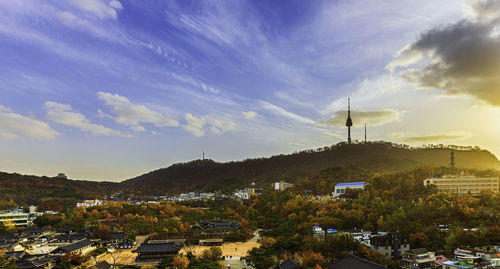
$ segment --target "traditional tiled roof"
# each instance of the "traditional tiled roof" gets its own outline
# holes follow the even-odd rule
[[[38,258],[30,260],[23,260],[15,263],[18,268],[38,268],[45,265],[49,263],[54,259],[49,257],[48,257],[46,258]]]
[[[75,243],[59,247],[58,250],[61,250],[65,252],[71,252],[76,251],[80,249],[88,246],[94,244],[88,239],[84,239],[86,240],[79,241]]]
[[[58,235],[54,238],[61,241],[76,241],[84,239],[90,237],[86,234],[82,233],[76,233],[67,235],[66,234]]]
[[[114,239],[124,239],[126,237],[127,233],[125,232],[112,232],[111,234],[111,238]]]
[[[134,253],[139,253],[158,252],[176,252],[180,250],[180,247],[174,243],[142,243],[137,249],[132,251]]]
[[[287,260],[280,264],[279,265],[280,269],[295,269],[297,266],[297,262],[295,262],[295,261],[291,259],[287,259]]]
[[[341,259],[336,263],[328,266],[329,269],[350,269],[354,268],[359,269],[378,269],[387,268],[383,265],[377,264],[367,260],[354,255],[349,255]]]
[[[7,252],[3,255],[7,258],[12,258],[17,260],[18,259],[22,258],[25,254],[25,252],[23,251],[9,251],[11,252]]]

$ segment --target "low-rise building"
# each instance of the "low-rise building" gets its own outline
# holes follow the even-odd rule
[[[402,268],[411,269],[435,269],[435,256],[433,252],[429,252],[424,248],[419,248],[417,249],[412,249],[404,252],[402,257],[401,264]]]
[[[91,207],[103,204],[104,202],[104,201],[96,199],[92,200],[85,200],[76,204],[76,207]]]
[[[358,190],[363,190],[366,184],[366,182],[351,182],[347,183],[339,183],[335,185],[335,189],[333,195],[335,197],[337,197],[344,194],[345,193],[347,189]]]
[[[282,191],[285,190],[294,186],[294,184],[285,182],[282,180],[278,182],[275,182],[274,185],[274,190],[278,191]]]
[[[138,253],[136,260],[137,262],[154,261],[160,261],[168,256],[168,255],[177,254],[181,248],[181,247],[173,243],[154,243],[146,242],[141,244],[138,248],[132,251],[134,253]]]
[[[386,257],[391,259],[400,257],[402,254],[410,249],[409,238],[407,237],[392,233],[386,233],[388,234],[372,236],[370,239],[370,243],[371,249],[379,252],[385,255]]]
[[[438,190],[449,193],[459,195],[463,195],[469,193],[472,195],[478,195],[482,191],[492,191],[495,193],[499,193],[499,177],[478,177],[471,175],[465,175],[444,175],[441,177],[434,177],[428,178],[424,180],[424,186],[435,185]]]
[[[360,269],[380,269],[387,268],[386,266],[378,264],[375,263],[354,255],[348,255],[339,260],[335,263],[328,266],[328,269],[355,269],[353,268]]]
[[[5,211],[0,211],[0,220],[3,224],[8,226],[9,224],[10,223],[15,225],[16,226],[28,226],[29,222],[29,214],[25,213],[21,210],[3,210]]]
[[[95,245],[94,242],[93,242],[88,239],[85,239],[74,243],[62,246],[61,246],[57,248],[51,252],[52,254],[61,256],[67,254],[67,253],[74,254],[84,255],[95,249]]]

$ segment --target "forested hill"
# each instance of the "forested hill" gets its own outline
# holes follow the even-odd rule
[[[354,166],[379,172],[403,170],[419,166],[449,166],[451,150],[455,151],[456,166],[460,168],[491,169],[500,169],[500,163],[496,157],[488,151],[470,147],[440,146],[434,146],[417,148],[385,142],[369,142],[350,145],[343,143],[315,150],[309,150],[287,155],[279,155],[268,158],[248,159],[243,161],[220,163],[210,160],[197,160],[186,163],[175,164],[169,167],[156,170],[120,183],[121,188],[145,193],[173,193],[181,191],[217,190],[219,189],[226,190],[247,185],[252,182],[261,183],[269,183],[282,179],[293,182],[299,179],[309,177],[327,168],[333,167]]]
[[[12,208],[20,206],[39,205],[41,209],[61,210],[66,207],[73,207],[77,201],[87,199],[102,198],[106,195],[109,195],[111,191],[119,186],[118,183],[75,180],[34,176],[0,172],[0,209]]]

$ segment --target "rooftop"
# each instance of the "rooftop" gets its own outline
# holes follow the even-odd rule
[[[383,265],[377,264],[357,256],[353,255],[349,255],[345,257],[344,257],[334,264],[328,266],[329,269],[349,269],[353,268],[360,269],[376,269],[387,268]]]
[[[334,186],[347,186],[360,185],[364,185],[367,183],[365,182],[349,182],[345,183],[339,183]]]
[[[58,249],[60,249],[65,252],[72,252],[93,244],[89,239],[86,239],[69,245],[59,247]]]
[[[180,247],[174,243],[142,243],[137,249],[132,251],[134,253],[139,253],[158,252],[176,252],[180,250]]]

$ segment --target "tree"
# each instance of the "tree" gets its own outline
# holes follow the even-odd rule
[[[113,261],[113,267],[115,267],[117,263],[121,258],[125,256],[125,252],[118,250],[117,251],[109,252],[109,254],[111,257]]]
[[[409,238],[410,240],[410,244],[412,247],[413,248],[421,248],[426,247],[428,240],[429,242],[429,237],[424,233],[422,232],[418,232],[416,233],[410,234]]]
[[[220,247],[213,246],[208,249],[204,250],[201,255],[203,259],[214,261],[220,260],[222,255],[222,251]]]
[[[276,244],[277,240],[271,237],[264,237],[260,240],[260,245],[261,243],[262,247],[267,248],[271,248]]]
[[[189,265],[190,262],[188,258],[183,256],[176,256],[173,258],[172,265],[177,269],[187,269]]]

